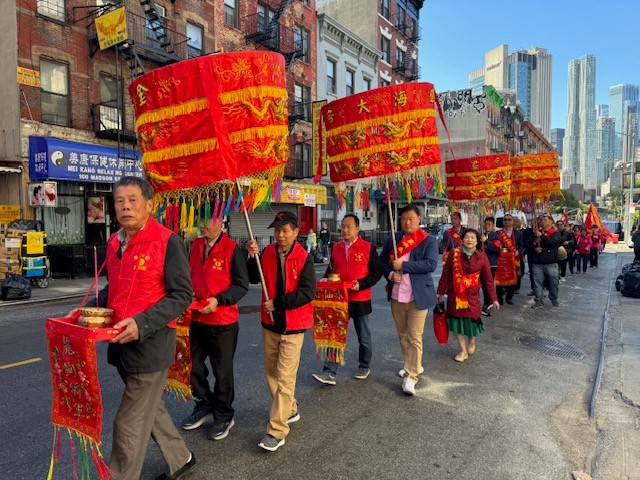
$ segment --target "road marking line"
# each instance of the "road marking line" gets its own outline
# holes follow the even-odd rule
[[[10,368],[24,365],[41,361],[42,359],[43,358],[38,357],[18,362],[4,365],[0,365],[0,370],[6,369]]]

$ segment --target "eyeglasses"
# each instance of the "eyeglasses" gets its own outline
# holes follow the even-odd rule
[[[507,221],[512,221],[514,220],[509,218],[505,218],[502,220],[506,222]]]

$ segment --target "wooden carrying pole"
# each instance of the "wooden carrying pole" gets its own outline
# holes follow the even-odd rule
[[[266,301],[270,300],[269,295],[267,291],[266,284],[263,272],[261,265],[259,254],[255,258],[259,274],[263,292]],[[251,226],[246,206],[243,208],[243,212],[246,226],[251,241],[255,241]],[[236,183],[238,190],[239,195],[242,191],[241,186],[238,180],[236,180]],[[274,321],[273,316],[271,311],[269,314],[272,321]]]
[[[388,209],[390,224],[391,237],[393,245],[395,259],[398,259],[397,245],[395,237],[395,232],[394,221],[391,203],[389,184],[388,178],[385,177],[386,188],[386,192]]]

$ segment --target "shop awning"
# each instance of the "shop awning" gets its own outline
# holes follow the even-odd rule
[[[327,204],[327,190],[325,186],[294,182],[290,182],[284,181],[282,191],[280,203],[286,203],[307,205],[312,204],[314,206],[318,204]]]
[[[0,173],[21,173],[22,169],[19,167],[12,167],[1,165],[0,166]]]
[[[125,175],[143,177],[140,153],[136,151],[85,143],[67,141],[51,137],[29,136],[29,174],[31,179],[45,179],[67,180],[85,182],[114,183]]]

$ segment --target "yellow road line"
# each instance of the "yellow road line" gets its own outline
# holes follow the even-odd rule
[[[39,357],[35,357],[37,358],[33,358],[14,363],[4,365],[0,365],[0,370],[6,369],[10,368],[24,365],[41,361],[43,359]]]

